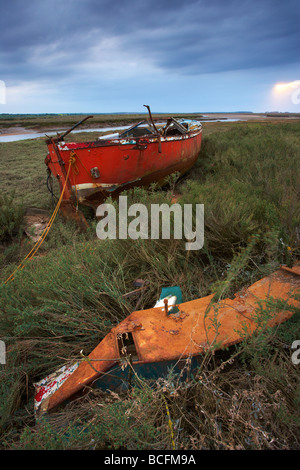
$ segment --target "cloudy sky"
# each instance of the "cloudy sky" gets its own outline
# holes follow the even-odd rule
[[[153,112],[215,112],[244,111],[262,112],[271,110],[300,112],[299,99],[292,99],[292,92],[298,96],[296,86],[300,78],[300,4],[299,0],[167,0],[2,0],[0,4],[0,79],[2,94],[0,101],[0,113],[61,113],[144,112],[143,104],[149,104]],[[274,89],[275,84],[295,82],[294,88]]]

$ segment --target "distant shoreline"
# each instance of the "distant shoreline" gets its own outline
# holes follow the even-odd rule
[[[237,119],[240,121],[278,121],[278,119],[289,120],[300,119],[300,113],[261,113],[239,112],[225,113],[221,112],[219,113],[206,113],[201,115],[195,113],[195,119],[216,122],[221,120],[225,122],[232,119]],[[51,115],[51,125],[47,126],[46,122],[42,123],[38,121],[43,117],[40,115],[36,115],[36,121],[32,123],[32,128],[28,127],[23,127],[19,125],[13,126],[5,126],[1,125],[1,116],[0,119],[0,136],[12,136],[14,135],[43,133],[67,130],[70,126],[61,121],[61,115],[57,115],[57,124],[55,127],[53,124],[53,120],[56,116],[56,115]],[[91,119],[78,128],[83,131],[97,127],[102,128],[116,126],[129,126],[131,123],[148,116],[143,114],[138,115],[134,115],[134,120],[129,113],[127,118],[125,113],[123,114],[114,114],[115,120],[113,119],[113,115],[95,115],[95,120]],[[74,124],[79,115],[63,115],[71,119],[74,117]],[[102,121],[97,120],[97,116],[103,117],[107,116],[107,120]],[[182,116],[187,116],[187,113],[182,113]],[[188,116],[193,117],[193,112]],[[173,116],[181,116],[178,113]],[[162,114],[165,118],[167,115]],[[21,115],[18,115],[19,120]],[[156,116],[159,116],[158,112]]]

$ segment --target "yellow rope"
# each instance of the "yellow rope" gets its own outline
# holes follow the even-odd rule
[[[71,157],[69,161],[69,166],[62,192],[61,193],[60,197],[53,213],[48,223],[41,236],[32,249],[11,275],[6,279],[5,283],[6,285],[9,281],[14,279],[14,274],[20,269],[22,270],[25,266],[25,261],[27,260],[31,260],[38,250],[44,241],[54,221],[60,207],[67,183],[69,176],[70,170],[74,163],[72,162],[74,161]]]
[[[163,394],[162,395],[165,405],[166,409],[168,418],[168,423],[170,430],[171,437],[172,449],[175,450],[175,444],[173,428],[173,424],[171,420],[170,414],[166,399],[165,398]]]
[[[74,161],[75,164],[78,172],[76,174],[80,173],[79,172],[76,161],[76,157],[78,159],[82,166],[85,170],[87,174],[89,177],[91,176],[89,171],[87,169],[78,155],[73,151],[72,151],[70,155],[70,159],[72,159],[72,165]]]

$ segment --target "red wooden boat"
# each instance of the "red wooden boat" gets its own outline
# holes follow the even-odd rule
[[[171,117],[163,123],[153,119],[148,105],[149,117],[150,118],[133,125],[121,133],[101,137],[96,141],[80,143],[70,142],[66,143],[63,138],[91,115],[82,120],[62,135],[46,140],[49,152],[45,160],[47,166],[52,175],[58,179],[61,192],[67,178],[67,182],[63,197],[63,206],[78,202],[92,206],[97,206],[108,196],[117,196],[121,191],[137,186],[147,186],[154,182],[162,184],[167,176],[175,172],[184,173],[195,163],[201,147],[202,127],[201,122],[181,119],[177,120]]]

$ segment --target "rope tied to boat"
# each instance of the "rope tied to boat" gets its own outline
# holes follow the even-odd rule
[[[77,203],[77,208],[78,210],[78,206],[77,187],[75,181],[75,175],[79,175],[79,170],[78,168],[76,159],[78,159],[81,165],[85,171],[88,177],[88,179],[91,179],[91,173],[86,167],[79,156],[76,152],[72,150],[70,154],[70,163],[72,164],[73,172],[73,178],[75,189],[75,195]],[[101,188],[101,184],[94,182],[93,183],[97,188]]]
[[[44,230],[42,234],[31,250],[10,276],[6,279],[5,284],[6,284],[10,281],[14,280],[14,275],[18,270],[22,270],[25,266],[25,262],[31,260],[38,250],[44,241],[55,219],[62,201],[63,197],[69,177],[70,171],[72,167],[72,160],[70,156],[69,162],[69,166],[66,177],[64,185],[58,201],[53,213]]]
[[[73,174],[78,175],[79,173],[79,171],[76,160],[77,154],[72,150],[70,154],[70,157],[69,162],[72,166],[72,168]]]

